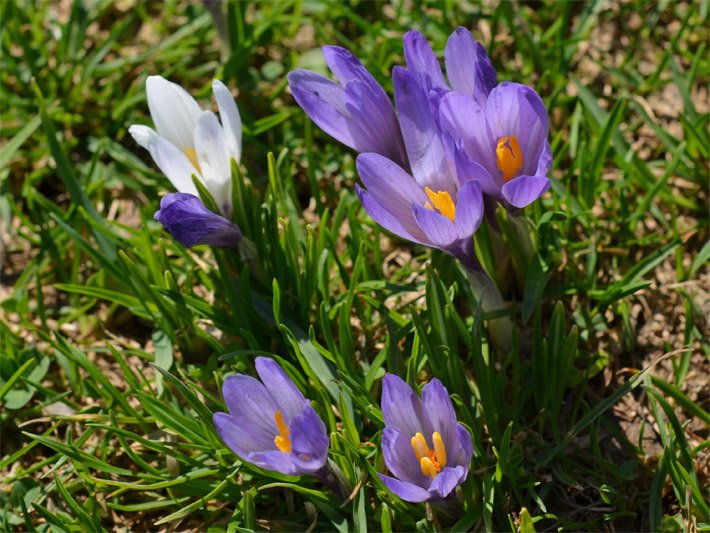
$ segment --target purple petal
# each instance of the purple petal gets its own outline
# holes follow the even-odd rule
[[[457,232],[455,224],[450,219],[434,210],[417,205],[412,205],[414,215],[419,226],[433,246],[441,248],[447,248],[459,238]]]
[[[241,374],[226,376],[223,386],[222,392],[225,402],[235,424],[240,427],[249,427],[253,433],[259,435],[259,444],[261,449],[276,449],[274,439],[279,433],[274,416],[279,407],[271,394],[262,383],[253,377]]]
[[[433,480],[429,489],[430,500],[445,499],[455,488],[457,486],[464,481],[467,475],[467,470],[461,466],[457,466],[453,468],[447,467],[437,474]]]
[[[380,154],[404,166],[408,165],[404,143],[395,112],[390,101],[385,95],[383,99],[371,85],[359,80],[349,81],[345,88],[345,103],[347,111],[352,118],[349,125],[357,150],[361,152],[372,152]]]
[[[389,471],[400,480],[413,483],[422,487],[428,487],[431,481],[427,476],[422,473],[420,463],[417,459],[411,444],[411,438],[416,434],[411,434],[405,433],[396,427],[390,425],[384,428],[381,439],[381,446],[385,463]]]
[[[413,503],[418,503],[427,501],[431,497],[428,491],[414,484],[402,481],[392,477],[381,474],[378,474],[380,478],[387,488],[403,500]]]
[[[303,473],[312,473],[325,466],[330,439],[326,433],[326,426],[312,407],[308,406],[303,410],[302,414],[293,418],[289,427],[291,439],[293,462]]]
[[[519,144],[523,158],[523,164],[521,175],[534,175],[538,165],[538,159],[546,142],[549,129],[547,115],[542,101],[532,88],[525,85],[508,82],[503,82],[490,93],[486,105],[486,118],[492,144],[496,146],[499,139],[511,135],[515,135]]]
[[[484,212],[483,198],[480,183],[476,181],[469,181],[461,187],[458,193],[456,205],[455,226],[459,239],[470,239],[480,226]]]
[[[433,87],[439,87],[443,89],[449,89],[443,75],[439,61],[425,37],[418,30],[411,30],[404,35],[404,52],[405,58],[408,68],[416,72],[422,72],[428,75]]]
[[[416,224],[412,224],[407,220],[400,219],[389,211],[389,209],[381,205],[379,201],[356,183],[355,187],[356,192],[366,212],[381,226],[388,231],[400,237],[413,242],[422,244],[426,244],[426,237]],[[386,201],[385,197],[382,201]]]
[[[432,110],[428,96],[422,89],[413,74],[409,71],[401,67],[394,67],[393,78],[396,104],[402,133],[413,175],[417,182],[424,186],[428,186],[436,192],[442,191],[453,192],[456,187],[454,169],[450,167],[440,136],[440,132],[432,114]]]
[[[250,425],[246,424],[238,424],[233,417],[226,413],[218,412],[213,415],[213,422],[219,435],[229,449],[243,459],[246,459],[250,454],[268,449],[263,441],[263,435],[258,430],[254,431]],[[275,449],[272,438],[271,447]]]
[[[456,416],[454,410],[448,391],[438,379],[434,379],[423,387],[421,399],[422,411],[428,423],[428,431],[432,433],[436,431],[440,433],[443,437],[453,433],[453,426],[456,422]]]
[[[546,176],[549,171],[553,159],[551,151],[551,147],[549,142],[546,138],[542,151],[538,159],[538,165],[536,170],[535,175],[540,176]]]
[[[322,75],[306,70],[298,69],[288,74],[289,85],[295,100],[311,119],[325,132],[350,148],[357,149],[356,142],[352,135],[350,125],[351,118],[345,106],[345,91],[343,87]]]
[[[455,457],[455,462],[450,463],[463,466],[467,472],[473,456],[473,442],[469,431],[461,424],[457,423],[456,426],[457,439],[462,451],[462,457]]]
[[[540,176],[520,176],[509,181],[502,187],[502,195],[513,207],[523,208],[536,200],[550,188],[550,182],[548,178]]]
[[[286,475],[298,475],[303,473],[295,463],[291,454],[286,453],[279,451],[258,451],[250,454],[242,458],[262,468],[282,473]]]
[[[491,175],[498,176],[500,173],[497,167],[495,151],[497,141],[493,141],[486,122],[486,110],[472,98],[459,93],[451,92],[442,98],[439,109],[442,129],[450,134],[455,141],[463,140],[463,145],[466,151],[471,158],[481,164]]]
[[[497,197],[500,195],[500,189],[502,185],[502,180],[497,180],[480,164],[472,159],[465,150],[463,146],[463,139],[455,149],[453,156],[456,164],[456,173],[460,183],[463,184],[471,180],[479,182],[483,193]]]
[[[486,53],[485,49],[480,43],[476,43],[468,29],[459,26],[450,36],[445,47],[445,61],[447,74],[453,90],[475,98],[481,104],[485,103],[485,99],[497,82],[497,76],[492,64]]]
[[[359,80],[379,86],[376,80],[371,74],[363,65],[357,57],[353,55],[350,51],[344,48],[336,46],[324,46],[322,49],[324,58],[328,66],[343,87],[349,82],[355,80]],[[380,88],[382,93],[386,95],[383,89]]]
[[[221,247],[230,247],[235,246],[242,240],[242,234],[238,227],[223,217],[207,209],[199,198],[191,194],[185,193],[173,193],[168,195],[161,200],[161,207],[156,213],[154,218],[159,221],[172,235],[175,239],[188,247],[204,244]]]
[[[422,416],[420,400],[411,387],[399,377],[393,374],[386,374],[382,382],[382,391],[381,406],[384,419],[386,425],[396,427],[405,435],[413,436],[424,429],[423,425],[424,421]]]
[[[305,407],[310,405],[306,399],[290,378],[286,374],[278,363],[271,358],[263,357],[257,357],[255,361],[256,370],[265,387],[282,410],[284,415],[287,420],[297,416],[303,413]]]

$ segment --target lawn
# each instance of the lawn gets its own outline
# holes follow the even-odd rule
[[[4,531],[599,531],[710,531],[710,380],[708,232],[710,35],[707,2],[397,1],[150,2],[122,0],[1,1],[0,108],[0,529]],[[530,85],[548,110],[551,155],[550,190],[521,210],[494,204],[468,245],[501,294],[500,306],[488,306],[462,259],[381,228],[362,204],[355,186],[364,184],[362,157],[318,127],[297,103],[286,75],[299,68],[331,76],[321,46],[340,45],[358,57],[391,99],[398,84],[394,66],[405,64],[404,34],[421,31],[443,66],[447,39],[458,26],[467,28],[488,53],[499,80]],[[244,237],[236,247],[182,244],[154,218],[164,196],[176,188],[129,132],[131,124],[151,125],[145,81],[156,74],[178,83],[206,109],[216,110],[212,79],[222,80],[237,104],[243,126],[241,157],[229,173],[232,209],[223,212]],[[275,359],[307,400],[305,409],[321,420],[329,477],[301,469],[288,475],[238,455],[218,432],[212,415],[227,410],[223,389],[246,395],[231,374],[257,375],[259,357]],[[390,401],[395,375],[424,396],[422,416],[434,416],[426,398],[440,382],[473,458],[459,461],[467,473],[444,497],[413,504],[380,475],[397,475],[385,451],[401,402]],[[417,476],[434,479],[446,461],[435,441]],[[292,456],[288,428],[275,416],[277,453]],[[446,216],[445,196],[431,197],[425,212]],[[219,213],[214,197],[200,185],[203,204]],[[452,437],[444,435],[453,468]]]

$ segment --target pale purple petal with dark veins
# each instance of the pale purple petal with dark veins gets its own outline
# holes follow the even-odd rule
[[[457,466],[455,467],[446,467],[439,472],[432,481],[428,491],[430,496],[434,499],[444,499],[466,478],[467,472],[462,466]]]
[[[397,111],[410,165],[412,170],[412,174],[416,181],[423,186],[428,186],[436,192],[443,191],[453,194],[456,189],[456,180],[453,174],[454,170],[450,165],[440,137],[440,132],[432,114],[432,110],[428,96],[423,90],[412,73],[401,67],[394,67],[393,78]]]
[[[312,407],[308,406],[301,414],[293,418],[289,427],[292,447],[291,454],[295,465],[304,472],[315,472],[323,467],[326,462],[329,443],[325,425]]]
[[[380,478],[387,488],[403,500],[412,503],[417,503],[424,502],[430,499],[430,495],[427,490],[412,483],[401,481],[395,478],[382,474],[378,474]]]
[[[456,455],[452,455],[453,459],[451,464],[459,464],[464,466],[467,471],[473,456],[473,442],[469,432],[462,424],[456,423],[456,432],[458,435],[458,441],[462,448],[462,456],[458,457]]]
[[[402,481],[410,482],[426,488],[430,484],[430,479],[422,472],[420,463],[417,459],[411,444],[411,439],[415,434],[409,434],[394,426],[389,425],[383,429],[381,439],[382,450],[385,463],[389,471]]]
[[[544,194],[550,188],[550,182],[548,178],[541,176],[520,176],[509,181],[502,187],[502,196],[513,206],[519,208],[524,208]]]
[[[306,399],[290,378],[286,374],[278,363],[272,359],[267,357],[257,357],[255,361],[255,366],[258,374],[267,391],[278,401],[278,405],[282,410],[286,421],[302,413],[305,407],[310,405]]]
[[[433,246],[445,249],[451,245],[459,238],[454,223],[447,217],[434,210],[417,205],[412,206],[417,223]]]
[[[291,475],[310,474],[311,472],[302,472],[295,463],[291,454],[285,453],[277,450],[275,451],[260,451],[254,452],[241,458],[264,469],[276,471],[286,475]]]
[[[172,193],[167,195],[161,200],[160,209],[156,212],[154,217],[172,234],[173,238],[188,247],[204,244],[221,247],[232,247],[237,245],[243,237],[238,227],[223,217],[207,209],[199,198],[191,194],[185,193]]]
[[[442,98],[439,109],[442,129],[448,132],[455,141],[463,140],[463,146],[472,159],[481,164],[491,175],[495,176],[499,175],[495,151],[497,139],[494,143],[486,121],[486,109],[470,97],[459,93],[451,92]]]
[[[382,391],[381,406],[384,419],[386,425],[397,427],[405,434],[409,434],[413,436],[422,430],[421,424],[422,418],[420,399],[414,392],[410,386],[400,378],[393,374],[386,374],[382,382]]]
[[[271,394],[261,382],[253,377],[241,374],[226,376],[223,386],[222,393],[230,414],[238,424],[250,427],[264,437],[260,441],[261,446],[277,449],[273,441],[278,432],[274,416],[279,406]]]
[[[389,209],[381,205],[380,201],[357,184],[355,186],[356,192],[366,212],[381,226],[388,231],[400,237],[413,242],[421,244],[427,244],[426,237],[417,225],[410,226],[403,223],[402,219],[397,218]]]
[[[230,449],[240,457],[245,458],[252,453],[263,449],[263,435],[257,430],[253,428],[248,428],[253,431],[245,431],[246,426],[241,423],[237,423],[233,417],[226,413],[218,412],[213,415],[213,421],[219,435],[227,446]],[[275,444],[272,448],[276,449]],[[271,440],[273,445],[273,437]]]
[[[479,183],[483,192],[488,195],[497,197],[500,196],[500,189],[502,181],[494,177],[480,164],[470,157],[463,147],[463,141],[462,139],[457,147],[456,145],[453,156],[456,166],[457,175],[462,185],[467,182],[473,180]]]
[[[551,147],[549,141],[545,140],[543,148],[538,160],[538,165],[536,170],[535,175],[540,176],[546,176],[550,169],[553,159],[551,151]]]
[[[455,223],[455,228],[460,239],[471,239],[479,227],[483,218],[484,210],[482,190],[479,182],[471,180],[463,184],[458,193],[456,204]]]
[[[540,105],[544,110],[544,106],[534,90],[528,86],[510,82],[503,82],[490,93],[486,106],[486,119],[491,136],[491,141],[497,146],[498,139],[515,134],[521,150],[523,159],[523,165],[520,175],[535,175],[538,163],[538,158],[541,153],[548,134],[546,115],[544,123],[540,116]]]
[[[449,437],[449,432],[453,431],[456,418],[452,403],[447,390],[438,379],[433,379],[423,387],[421,397],[422,412],[427,423],[427,433],[439,432],[442,437]]]
[[[448,86],[444,78],[439,61],[425,37],[418,30],[411,30],[405,34],[403,41],[405,58],[408,68],[416,72],[428,74],[432,86],[448,90]]]
[[[289,85],[295,100],[311,119],[325,132],[347,146],[357,150],[357,141],[353,138],[350,126],[351,119],[345,105],[345,91],[343,87],[322,75],[308,70],[298,69],[288,73]]]
[[[474,98],[482,105],[488,94],[497,82],[496,72],[482,45],[475,42],[469,30],[459,26],[449,37],[446,44],[445,53],[446,72],[453,90]]]
[[[328,45],[322,47],[323,56],[328,66],[340,83],[344,86],[349,82],[355,80],[360,80],[380,86],[370,72],[364,66],[359,59],[348,50],[343,47]],[[384,89],[381,89],[382,94],[386,96]]]

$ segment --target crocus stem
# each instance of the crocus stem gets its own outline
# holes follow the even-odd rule
[[[463,504],[458,498],[454,497],[447,498],[449,499],[439,501],[435,501],[427,503],[427,517],[434,523],[438,530],[444,531],[439,519],[440,517],[445,524],[450,524],[458,519],[462,516]]]
[[[520,266],[526,270],[531,261],[535,251],[535,247],[531,236],[528,218],[521,213],[520,215],[513,215],[509,217],[513,231],[513,237],[523,259],[525,264]]]
[[[338,500],[343,501],[349,498],[350,494],[352,491],[352,487],[342,471],[331,459],[328,459],[327,463],[318,471],[313,475],[319,479],[331,490]]]
[[[249,268],[250,273],[258,282],[264,286],[266,285],[266,276],[258,257],[258,252],[255,244],[244,236],[237,245],[240,258]]]
[[[502,310],[506,308],[503,298],[494,282],[478,263],[478,268],[467,268],[468,277],[475,294],[479,299],[482,311],[487,312]],[[494,347],[501,352],[507,354],[511,347],[512,340],[513,326],[509,317],[505,316],[489,320],[488,329]]]

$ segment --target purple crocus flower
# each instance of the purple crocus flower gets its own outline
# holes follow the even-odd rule
[[[316,124],[324,131],[339,141],[359,152],[371,152],[380,154],[394,161],[404,168],[408,167],[403,141],[395,112],[391,102],[385,91],[370,73],[354,55],[346,49],[335,46],[323,46],[323,53],[327,64],[337,79],[337,83],[322,75],[312,71],[300,69],[289,72],[288,77],[291,91],[296,101]]]
[[[450,92],[441,98],[439,105],[441,128],[459,142],[465,152],[458,162],[467,169],[467,173],[479,182],[485,194],[503,203],[507,207],[524,208],[538,198],[550,188],[550,181],[546,176],[552,161],[551,149],[548,140],[549,125],[547,111],[541,99],[531,87],[519,83],[503,82],[494,88],[483,102],[462,93]]]
[[[440,501],[445,499],[466,479],[473,453],[473,445],[471,437],[467,430],[457,422],[452,403],[447,390],[436,378],[423,387],[421,397],[417,396],[411,387],[396,375],[388,374],[384,378],[381,404],[385,425],[382,435],[382,448],[386,466],[395,477],[379,474],[383,482],[392,492],[408,502]]]
[[[155,214],[154,218],[159,221],[172,234],[173,238],[188,247],[204,244],[221,247],[232,247],[237,245],[243,238],[241,231],[237,226],[223,217],[207,209],[197,196],[187,193],[171,193],[161,199],[160,208]]]
[[[394,162],[376,153],[361,154],[355,162],[365,189],[356,184],[356,190],[365,210],[384,228],[408,240],[441,249],[460,259],[469,269],[480,270],[473,249],[472,236],[480,225],[484,212],[481,188],[477,182],[460,172],[456,160],[457,149],[450,139],[442,135],[436,121],[429,97],[416,74],[402,67],[395,67],[393,74],[395,97],[400,124],[411,168],[411,175]]]
[[[263,468],[289,475],[307,474],[322,477],[326,465],[329,440],[325,426],[308,401],[276,362],[270,358],[258,357],[255,362],[257,372],[262,381],[243,374],[230,375],[225,379],[222,391],[229,413],[219,412],[214,414],[213,420],[219,435],[229,448],[242,459]]]

